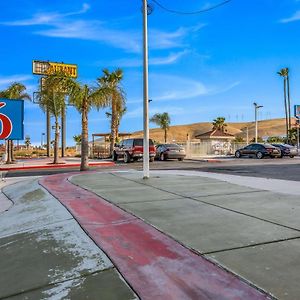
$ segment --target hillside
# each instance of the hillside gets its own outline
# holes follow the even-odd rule
[[[212,122],[204,122],[202,123],[195,123],[191,124],[183,125],[170,126],[168,133],[168,141],[186,141],[188,133],[192,140],[194,140],[196,135],[212,130]],[[260,137],[285,135],[285,119],[284,118],[280,119],[276,119],[262,120],[258,122],[258,134]],[[253,138],[255,134],[255,122],[249,122],[229,123],[228,121],[226,129],[228,133],[232,134],[238,137],[241,136],[246,140],[247,132],[247,126],[248,128],[249,141]],[[159,142],[163,142],[164,137],[164,133],[162,129],[158,128],[153,128],[155,129],[150,129],[150,137],[154,140]],[[133,137],[139,137],[143,136],[143,131],[132,132]],[[296,120],[292,119],[292,124],[294,124]]]

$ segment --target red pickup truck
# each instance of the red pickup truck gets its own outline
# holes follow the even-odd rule
[[[132,161],[130,160],[136,161],[141,158],[143,157],[143,138],[134,138],[130,139],[126,139],[124,140],[119,144],[115,145],[115,146],[112,157],[113,161],[117,161],[119,157],[120,158],[123,158],[125,163],[128,163]],[[149,139],[149,158],[151,162],[154,161],[154,158],[156,154],[156,150],[153,142],[152,139]]]

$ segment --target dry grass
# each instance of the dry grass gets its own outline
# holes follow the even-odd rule
[[[204,133],[212,129],[212,122],[204,122],[202,123],[195,123],[186,125],[182,125],[170,126],[168,133],[168,140],[173,141],[182,142],[187,140],[187,133],[193,141],[196,135]],[[281,119],[261,120],[258,124],[258,134],[260,137],[285,135],[285,119],[283,118]],[[246,141],[247,131],[248,126],[249,141],[253,138],[255,134],[255,122],[240,122],[238,123],[228,123],[226,128],[228,133],[232,134],[238,137],[243,137]],[[150,129],[150,138],[158,142],[164,142],[164,133],[162,129],[158,128],[153,128],[155,129]],[[133,137],[142,137],[144,132],[138,131],[133,133]],[[292,124],[294,124],[296,120],[292,119]]]

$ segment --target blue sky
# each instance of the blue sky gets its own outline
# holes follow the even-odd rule
[[[299,37],[300,15],[300,0],[233,0],[227,4],[207,13],[194,15],[181,15],[168,13],[152,2],[154,9],[148,20],[149,30],[149,98],[153,100],[150,104],[150,116],[158,112],[169,112],[173,125],[210,121],[219,116],[224,116],[228,122],[252,121],[254,117],[253,101],[265,106],[260,111],[260,119],[284,117],[283,96],[283,81],[275,73],[284,67],[290,67],[291,93],[292,104],[300,104],[300,41]],[[121,123],[120,131],[130,132],[142,129],[142,27],[141,0],[82,1],[60,0],[12,0],[0,2],[0,32],[2,39],[2,45],[0,49],[0,89],[5,89],[12,81],[23,82],[31,95],[37,88],[38,76],[32,74],[32,59],[78,64],[79,82],[91,84],[101,75],[103,67],[112,70],[120,66],[124,71],[123,87],[127,96],[127,112]],[[25,135],[30,135],[32,143],[40,144],[42,132],[45,132],[45,117],[37,105],[25,102]],[[205,8],[223,1],[221,0],[172,0],[158,0],[163,6],[182,11],[193,11]],[[104,113],[107,109],[100,111],[92,111],[89,116],[89,133],[109,132],[109,122]],[[80,116],[73,108],[69,108],[67,114],[67,145],[74,144],[72,136],[80,133]]]

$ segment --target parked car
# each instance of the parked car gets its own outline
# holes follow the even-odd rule
[[[291,145],[285,144],[271,144],[274,146],[280,149],[281,151],[281,159],[284,156],[290,156],[288,157],[292,158],[297,155],[298,155],[298,151],[297,148]]]
[[[112,157],[113,161],[117,161],[119,158],[123,158],[125,163],[127,163],[131,162],[131,160],[135,161],[143,157],[143,138],[133,138],[131,139],[127,139],[123,140],[120,144],[115,145]],[[149,141],[149,155],[150,161],[154,161],[155,153],[156,155],[156,150],[153,142],[150,138]]]
[[[156,148],[156,158],[162,161],[169,159],[178,159],[179,161],[183,161],[186,155],[184,148],[177,144],[158,144]]]
[[[280,149],[270,144],[257,143],[253,143],[248,145],[243,148],[239,149],[235,152],[235,158],[239,158],[243,156],[251,156],[255,155],[258,159],[262,159],[263,157],[268,156],[272,158],[275,157],[280,157],[281,153]]]

